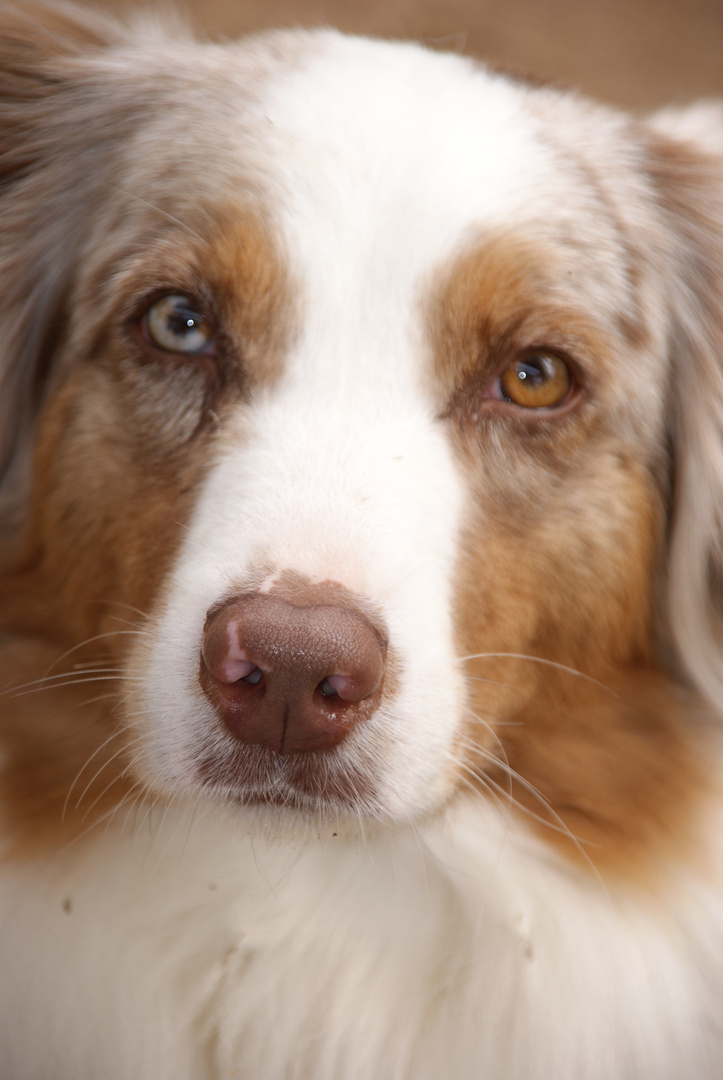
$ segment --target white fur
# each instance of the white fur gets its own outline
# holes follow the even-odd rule
[[[430,825],[353,842],[325,833],[315,845],[246,837],[237,820],[172,814],[95,838],[87,848],[21,873],[1,887],[2,908],[14,928],[4,948],[2,1017],[5,1031],[3,1076],[179,1080],[229,1076],[326,1080],[411,1077],[415,1080],[492,1077],[606,1080],[610,1077],[717,1078],[720,978],[712,978],[711,957],[723,948],[723,926],[716,884],[671,878],[657,907],[643,907],[632,897],[608,894],[603,886],[566,869],[492,810],[464,805]]]

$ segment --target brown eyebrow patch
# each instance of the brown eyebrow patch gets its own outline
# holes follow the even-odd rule
[[[89,277],[77,305],[98,308],[98,282],[102,290],[102,324],[117,322],[119,308],[131,319],[155,297],[172,292],[190,294],[193,299],[208,308],[222,337],[220,344],[242,361],[243,377],[254,385],[267,385],[280,373],[283,355],[296,322],[296,290],[274,236],[271,222],[253,208],[240,204],[206,215],[202,209],[188,215],[193,227],[180,220],[169,227],[164,208],[150,207],[150,220],[138,224],[124,244],[129,250],[111,251]],[[143,223],[149,236],[141,247],[136,235]],[[227,373],[237,382],[241,371]],[[105,348],[102,336],[96,342]]]
[[[553,245],[534,244],[514,233],[504,233],[485,240],[457,258],[442,272],[428,305],[434,363],[435,390],[446,399],[471,381],[491,378],[504,360],[522,348],[546,346],[575,354],[592,355],[602,361],[609,352],[609,344],[600,326],[577,305],[571,302],[571,268],[566,263],[562,252]]]
[[[212,242],[213,264],[209,273],[209,284],[225,317],[227,333],[241,343],[246,372],[256,385],[268,385],[279,375],[284,354],[295,325],[295,289],[266,219],[256,214],[228,213],[222,216],[218,231]]]

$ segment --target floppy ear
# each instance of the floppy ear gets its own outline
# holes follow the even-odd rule
[[[104,19],[61,6],[51,9],[29,3],[0,13],[0,482],[4,482],[0,518],[6,526],[15,486],[22,469],[34,412],[42,397],[42,387],[62,322],[63,304],[84,232],[91,178],[100,164],[99,143],[104,135],[99,128],[97,90],[90,95],[87,65],[119,35]]]
[[[720,713],[723,709],[723,106],[701,105],[685,110],[669,110],[651,119],[650,174],[656,191],[667,241],[662,272],[669,286],[671,380],[670,395],[670,431],[673,459],[669,554],[665,587],[669,633],[687,673]]]

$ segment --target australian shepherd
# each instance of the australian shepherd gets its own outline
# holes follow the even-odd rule
[[[2,455],[0,777],[0,1077],[20,1080],[721,1080],[723,1049],[723,110],[708,104],[637,119],[454,55],[322,31],[274,32],[219,46],[146,18],[124,25],[67,7],[19,5],[0,14],[0,448]]]

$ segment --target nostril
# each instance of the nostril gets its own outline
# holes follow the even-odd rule
[[[324,678],[319,684],[317,688],[323,697],[327,698],[332,697],[339,696],[337,691],[332,684],[329,678]]]
[[[324,698],[338,698],[338,694],[327,678],[322,678],[321,682],[317,688],[323,699]]]
[[[258,666],[253,666],[249,673],[241,677],[241,681],[249,685],[253,686],[258,684],[262,681],[264,674]]]
[[[374,690],[374,686],[360,686],[351,676],[340,674],[331,674],[321,681],[318,686],[320,693],[325,697],[338,697],[343,701],[351,703],[360,700]]]

